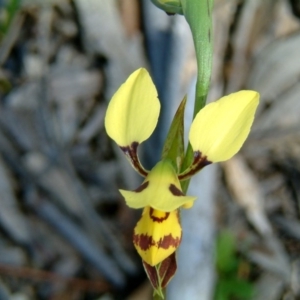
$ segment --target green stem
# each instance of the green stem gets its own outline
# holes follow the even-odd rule
[[[197,79],[195,97],[193,119],[199,111],[205,106],[210,83],[212,67],[213,48],[212,39],[212,16],[213,0],[182,0],[181,3],[184,15],[190,27],[192,33],[196,54],[198,72],[197,70]],[[191,164],[193,157],[193,151],[189,143],[183,163],[182,170],[186,169]],[[188,190],[189,180],[187,180],[182,183],[182,188],[184,193]]]
[[[209,89],[212,67],[213,46],[212,43],[212,16],[213,0],[182,0],[182,4],[184,15],[190,27],[193,37],[196,54],[198,71],[197,72],[197,78],[195,102],[195,106],[194,117],[199,110],[205,106],[206,99]]]
[[[160,295],[156,294],[154,295],[153,296],[153,300],[166,300],[166,297],[162,298]]]

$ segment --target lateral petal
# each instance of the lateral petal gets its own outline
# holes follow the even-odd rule
[[[112,98],[108,106],[105,118],[105,127],[108,135],[121,147],[125,147],[131,145],[133,142],[140,143],[149,138],[156,126],[158,119],[160,108],[160,103],[157,97],[157,91],[149,74],[146,69],[141,68],[132,73],[126,81],[117,91]]]
[[[242,146],[248,135],[254,119],[255,112],[259,102],[259,94],[254,91],[240,91],[224,97],[215,102],[209,104],[202,109],[196,116],[191,126],[189,137],[194,152],[199,151],[202,156],[206,156],[208,161],[214,162],[218,162],[227,160],[237,153]]]

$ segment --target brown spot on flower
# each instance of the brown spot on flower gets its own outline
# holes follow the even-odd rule
[[[165,236],[161,239],[159,240],[157,244],[158,248],[168,249],[169,247],[173,247],[177,248],[179,245],[181,241],[181,236],[179,237],[174,238],[170,233],[169,235]]]
[[[163,216],[161,217],[156,216],[155,214],[155,210],[152,208],[150,208],[149,213],[151,219],[155,222],[161,223],[167,219],[169,217],[170,213],[168,212],[159,212],[163,214]]]
[[[164,236],[157,241],[153,240],[152,236],[150,236],[146,234],[134,234],[133,237],[133,243],[139,248],[144,251],[146,251],[152,247],[155,247],[164,249],[168,249],[171,247],[177,248],[180,244],[181,240],[181,236],[175,238],[170,234],[166,236]]]
[[[135,190],[133,190],[137,193],[142,191],[147,188],[147,187],[149,184],[149,182],[147,181],[145,182]]]
[[[189,167],[186,171],[181,174],[178,175],[178,179],[181,180],[185,180],[196,174],[198,172],[204,167],[212,163],[211,161],[207,160],[207,156],[203,156],[201,152],[199,151],[195,151],[194,154],[194,158],[191,167]]]
[[[125,154],[126,155],[131,154],[129,153],[136,155],[137,155],[137,149],[139,145],[139,143],[137,142],[132,142],[134,143],[130,143],[132,144],[128,146],[120,146],[120,148]]]
[[[170,184],[169,189],[174,196],[184,196],[184,193],[173,184]]]
[[[153,241],[152,236],[150,236],[146,234],[134,234],[133,237],[133,243],[142,250],[145,251],[147,250],[153,246],[155,246],[155,242]]]
[[[122,147],[121,145],[120,148],[126,156],[130,161],[132,165],[137,171],[140,174],[145,177],[148,175],[148,171],[143,168],[139,160],[137,152],[137,148],[138,148],[139,144],[138,142],[134,142],[130,144],[132,145]]]

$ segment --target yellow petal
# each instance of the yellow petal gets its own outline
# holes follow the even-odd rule
[[[168,212],[172,211],[187,203],[191,206],[190,202],[196,201],[196,197],[186,196],[182,193],[181,187],[176,173],[170,161],[168,160],[163,160],[156,164],[156,165],[149,173],[142,185],[134,191],[119,190],[125,199],[126,203],[129,207],[138,209],[143,207],[150,206],[157,210]]]
[[[224,161],[230,158],[239,151],[250,131],[254,119],[254,115],[259,101],[259,94],[254,91],[241,91],[221,98],[221,99],[206,106],[197,114],[191,126],[189,137],[194,152],[199,151],[201,152],[202,156],[207,156],[207,161],[216,162]]]
[[[193,207],[194,203],[194,201],[190,201],[186,203],[182,206],[182,208],[189,209],[192,207]]]
[[[112,98],[108,106],[105,119],[105,126],[107,133],[119,146],[124,147],[129,145],[133,142],[141,143],[151,135],[156,126],[160,109],[160,103],[157,97],[157,92],[149,74],[146,70],[141,68],[132,73],[127,80],[117,91]]]
[[[146,207],[143,212],[142,216],[134,230],[133,242],[136,249],[139,254],[145,262],[152,266],[156,265],[172,254],[178,247],[181,241],[182,232],[177,210],[170,212],[161,212],[149,207]]]

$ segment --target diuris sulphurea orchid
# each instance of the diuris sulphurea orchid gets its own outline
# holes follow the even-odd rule
[[[134,230],[133,242],[139,254],[145,262],[151,266],[155,266],[175,252],[181,241],[182,234],[178,212],[181,207],[190,208],[197,197],[187,196],[181,191],[180,181],[188,179],[208,164],[224,161],[229,159],[238,152],[249,134],[259,100],[259,94],[254,91],[241,91],[231,94],[205,106],[196,116],[191,126],[189,134],[189,140],[194,153],[194,158],[190,166],[181,172],[177,172],[171,160],[165,158],[156,164],[151,171],[145,169],[138,158],[137,149],[142,142],[149,138],[156,126],[160,110],[160,103],[157,97],[157,92],[149,74],[145,69],[141,68],[132,73],[127,80],[117,91],[112,98],[108,106],[105,119],[105,125],[107,133],[120,147],[136,171],[146,179],[135,191],[120,190],[128,206],[135,209],[144,208],[142,216]]]

